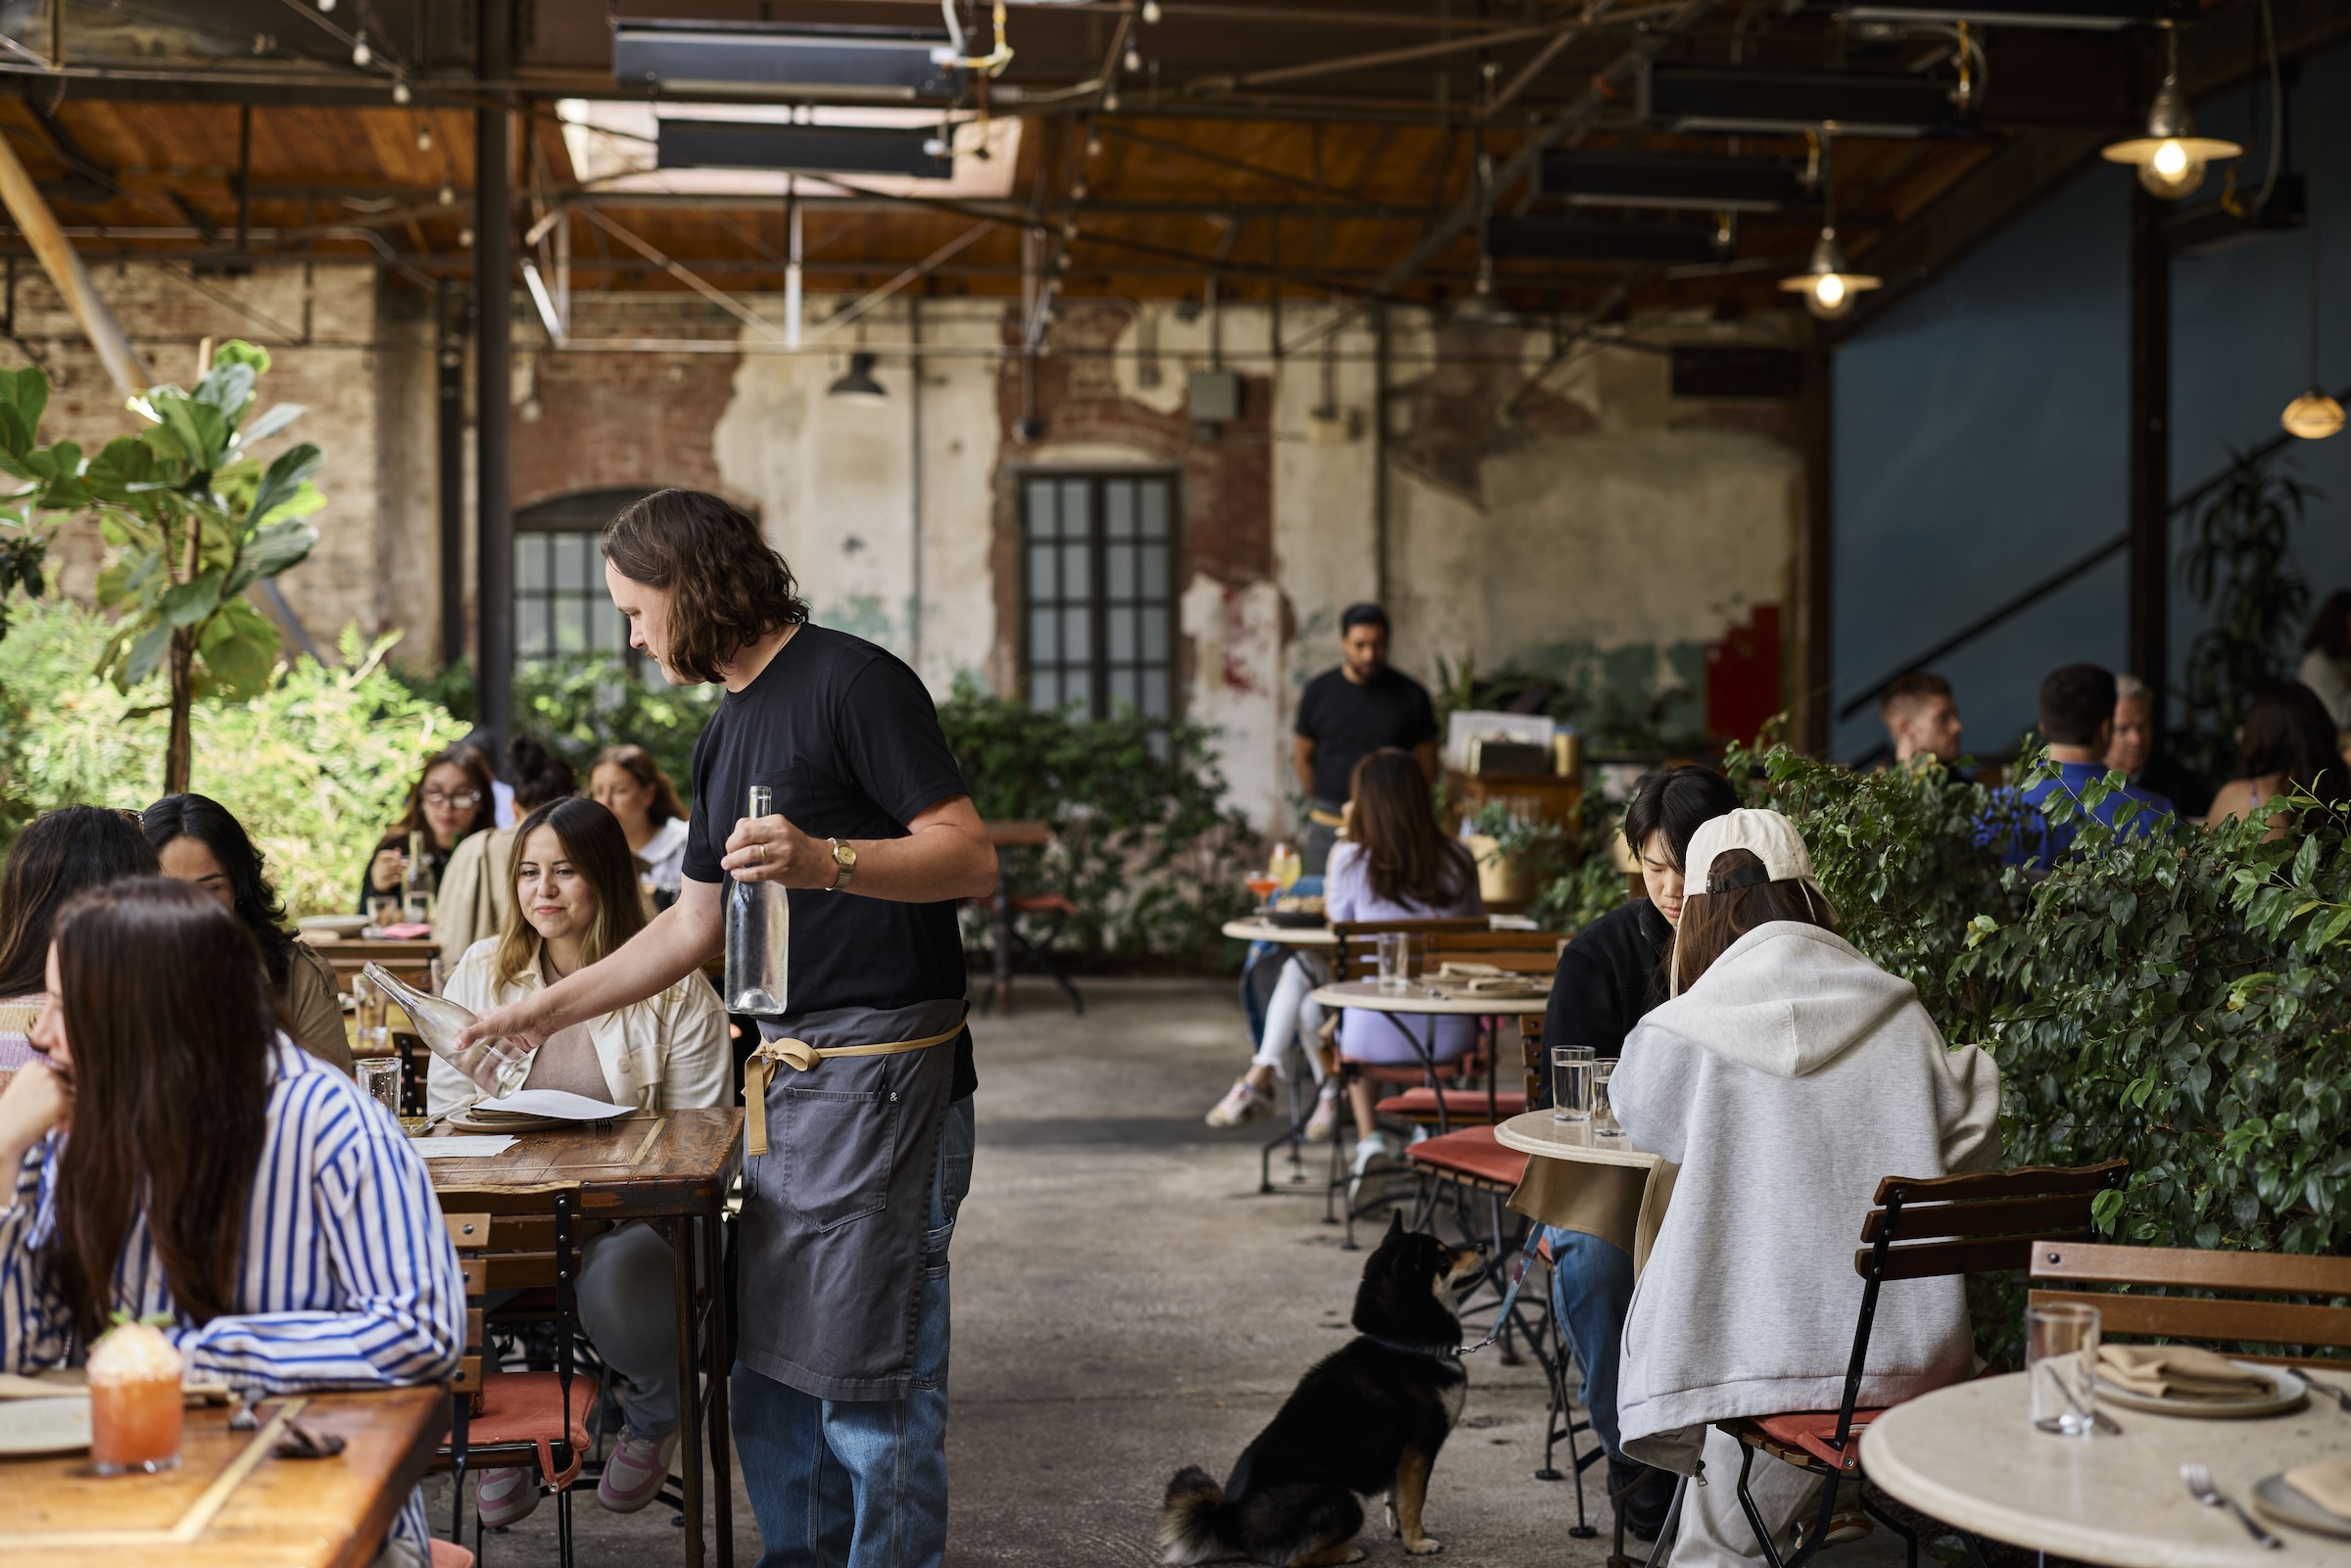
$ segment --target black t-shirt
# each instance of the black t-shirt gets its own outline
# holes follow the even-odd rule
[[[1312,679],[1302,693],[1294,729],[1297,735],[1315,741],[1313,796],[1323,801],[1343,801],[1349,797],[1352,771],[1363,756],[1383,747],[1414,748],[1438,736],[1433,710],[1426,689],[1410,677],[1388,666],[1363,685],[1350,681],[1341,667],[1335,667]]]
[[[751,784],[771,786],[776,810],[802,832],[822,838],[872,839],[905,836],[911,820],[944,799],[969,792],[926,689],[907,665],[873,642],[804,623],[746,688],[727,694],[696,744],[693,762],[694,808],[683,865],[684,877],[724,887],[732,880],[721,868],[725,841],[744,815]],[[967,981],[954,901],[915,904],[814,889],[790,889],[791,936],[788,1004],[792,1015],[857,1005],[886,1009],[965,997]],[[976,1081],[968,1031],[957,1043],[952,1099],[973,1093]]]
[[[1620,1056],[1623,1042],[1640,1019],[1665,1000],[1663,964],[1673,941],[1674,929],[1650,901],[1642,897],[1609,912],[1581,930],[1561,951],[1546,1012],[1544,1045],[1587,1045],[1602,1059]]]

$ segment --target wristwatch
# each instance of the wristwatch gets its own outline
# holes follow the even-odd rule
[[[847,841],[834,837],[831,841],[837,873],[836,878],[826,891],[843,891],[848,889],[857,868],[857,853]]]

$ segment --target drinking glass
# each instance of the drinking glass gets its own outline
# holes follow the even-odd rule
[[[1279,890],[1285,891],[1298,880],[1303,873],[1303,857],[1286,842],[1277,842],[1271,852],[1268,869],[1269,874],[1277,883]]]
[[[1272,896],[1279,888],[1279,881],[1271,876],[1252,874],[1244,879],[1245,884],[1256,899],[1261,910],[1269,907]]]
[[[86,1364],[91,1405],[91,1468],[99,1475],[153,1473],[179,1467],[182,1431],[182,1357],[152,1326],[131,1322],[112,1331],[93,1347]]]
[[[1409,988],[1413,952],[1413,937],[1409,932],[1389,932],[1376,935],[1376,945],[1379,989],[1401,993]]]
[[[2100,1314],[2096,1307],[2073,1304],[2053,1304],[2027,1307],[2028,1368],[2031,1391],[2031,1419],[2035,1429],[2070,1436],[2088,1436],[2094,1427],[2094,1377],[2100,1335]]]
[[[357,1079],[361,1089],[382,1103],[396,1118],[401,1113],[402,1064],[397,1056],[360,1058],[355,1064]]]
[[[354,1055],[359,1058],[371,1058],[386,1055],[392,1051],[388,1027],[388,999],[383,991],[361,974],[353,979],[356,1004],[356,1037]]]
[[[1596,1052],[1590,1046],[1561,1045],[1550,1048],[1553,1072],[1553,1117],[1557,1122],[1589,1122],[1592,1116],[1592,1074]]]
[[[371,894],[368,900],[369,923],[372,927],[381,927],[400,923],[400,899],[395,895]]]
[[[1603,1059],[1593,1063],[1590,1068],[1591,1089],[1590,1117],[1593,1134],[1602,1137],[1623,1137],[1624,1131],[1612,1106],[1611,1083],[1619,1059]]]

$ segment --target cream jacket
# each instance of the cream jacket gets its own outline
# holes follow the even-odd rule
[[[588,1026],[603,1077],[616,1103],[651,1111],[715,1108],[733,1103],[733,1066],[726,1019],[713,988],[697,971],[658,994],[591,1020]],[[505,986],[493,985],[495,937],[472,944],[446,982],[444,995],[476,1013],[516,1000],[543,987],[542,972],[536,959]],[[428,1073],[428,1108],[434,1116],[469,1105],[482,1098],[478,1088],[437,1056]]]

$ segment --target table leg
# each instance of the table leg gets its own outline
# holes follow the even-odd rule
[[[681,1373],[679,1394],[682,1442],[678,1449],[683,1460],[682,1483],[686,1568],[701,1568],[704,1557],[702,1492],[703,1473],[702,1415],[696,1326],[693,1241],[695,1228],[690,1218],[682,1215],[665,1220],[673,1252]]]
[[[1008,880],[1001,871],[991,901],[994,930],[994,940],[991,1007],[997,1017],[1009,1017],[1011,1003],[1013,931]]]
[[[709,1355],[710,1372],[708,1416],[714,1510],[717,1568],[733,1568],[731,1430],[728,1399],[732,1359],[730,1310],[724,1260],[723,1197],[700,1221],[704,1229],[703,1271],[710,1282]]]

